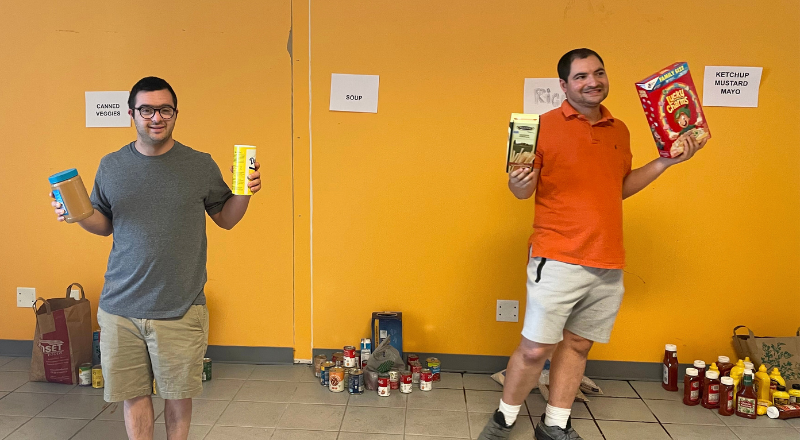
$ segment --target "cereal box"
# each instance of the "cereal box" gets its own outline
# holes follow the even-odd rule
[[[685,136],[694,136],[698,141],[712,137],[710,133],[687,63],[683,62],[678,62],[637,83],[636,86],[648,123],[661,157],[672,158],[678,156],[683,153]]]
[[[510,172],[516,169],[524,167],[531,167],[535,158],[536,147],[539,129],[539,114],[526,114],[512,113],[510,121],[507,148],[507,159],[506,172]]]

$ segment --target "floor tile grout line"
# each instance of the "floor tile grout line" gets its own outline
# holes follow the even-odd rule
[[[630,382],[631,381],[625,381],[638,397],[639,399],[651,413],[658,423],[659,425],[671,440],[672,436],[662,422],[649,406],[645,400]]]

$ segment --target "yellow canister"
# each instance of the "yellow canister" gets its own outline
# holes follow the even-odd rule
[[[234,145],[232,189],[233,195],[252,195],[253,193],[247,185],[249,181],[248,176],[255,171],[256,153],[256,147],[248,145]]]
[[[92,388],[104,388],[104,381],[103,376],[102,369],[101,365],[96,365],[92,367]]]

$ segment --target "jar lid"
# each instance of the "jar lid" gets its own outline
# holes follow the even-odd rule
[[[786,390],[785,386],[779,385],[777,387],[777,391],[786,391]]]
[[[704,361],[700,360],[695,360],[693,364],[695,367],[704,368],[705,368],[706,365]]]
[[[677,351],[677,348],[675,344],[666,344],[665,346],[665,350],[668,351]]]
[[[721,363],[729,363],[730,361],[729,357],[725,356],[718,356],[718,362]]]
[[[719,377],[719,373],[716,371],[710,370],[706,372],[706,378],[711,379],[718,379]]]
[[[687,368],[686,370],[686,374],[690,376],[697,376],[698,374],[698,370],[694,368]]]
[[[50,184],[55,184],[72,178],[78,176],[77,169],[73,168],[57,173],[53,175],[48,178]]]
[[[800,384],[793,384],[792,387],[793,389],[800,390]]]
[[[725,385],[731,386],[734,385],[734,381],[733,378],[726,376],[725,376],[721,378],[721,383]]]

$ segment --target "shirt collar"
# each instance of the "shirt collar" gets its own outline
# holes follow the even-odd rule
[[[572,105],[567,101],[569,100],[564,99],[561,105],[561,109],[563,114],[566,119],[578,118],[581,119],[586,120],[585,116],[576,111]],[[606,122],[612,123],[615,119],[607,108],[601,104],[600,107],[601,114],[601,118],[594,125],[600,124]]]

